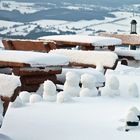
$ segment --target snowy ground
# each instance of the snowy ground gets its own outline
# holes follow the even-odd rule
[[[140,137],[140,128],[134,129],[128,132],[120,131],[119,128],[125,125],[125,123],[121,121],[124,117],[125,114],[130,106],[136,106],[140,109],[139,99],[129,99],[117,97],[115,98],[104,97],[84,98],[78,97],[80,98],[74,98],[74,102],[65,104],[49,103],[44,102],[28,105],[24,107],[20,108],[9,108],[7,113],[4,119],[3,125],[0,131],[0,133],[4,134],[8,136],[14,140],[37,140],[39,139],[44,140],[48,139],[55,140],[61,139],[62,140],[91,140],[96,139],[100,140],[105,139],[112,140],[110,139],[117,140],[125,140],[123,139],[131,140],[135,139],[136,140]]]

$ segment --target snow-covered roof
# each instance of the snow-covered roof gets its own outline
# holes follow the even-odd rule
[[[59,49],[55,49],[57,50],[51,50],[50,53],[53,54],[61,54],[67,56],[70,60],[71,63],[75,63],[86,64],[98,66],[96,65],[102,65],[107,67],[111,67],[111,68],[113,67],[115,63],[118,58],[118,55],[117,57],[116,53],[108,51],[91,51],[75,50]]]
[[[116,51],[117,55],[122,56],[127,56],[132,57],[136,60],[140,60],[140,51],[139,50],[135,51],[137,50],[125,50],[119,49],[115,49],[115,53]]]
[[[40,37],[39,39],[43,40],[47,40],[60,41],[70,42],[81,43],[88,43],[93,45],[94,46],[108,46],[117,45],[121,45],[122,43],[123,42],[119,39],[111,37],[106,37],[96,36],[80,35],[57,35],[53,36],[48,36]]]
[[[28,51],[21,51],[5,50],[1,50],[0,53],[0,61],[16,62],[21,63],[29,64],[31,67],[35,67],[50,66],[54,66],[67,65],[69,63],[69,59],[65,56],[53,54],[44,53]]]
[[[0,74],[0,95],[6,97],[11,97],[13,95],[14,91],[17,87],[21,85],[19,77],[17,76],[12,75]]]

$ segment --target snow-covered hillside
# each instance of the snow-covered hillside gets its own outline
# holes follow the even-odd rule
[[[113,7],[108,7],[95,5],[81,4],[64,3],[63,5],[56,5],[53,3],[38,4],[36,3],[29,3],[4,0],[0,1],[0,12],[4,12],[4,16],[7,11],[15,12],[15,16],[17,16],[17,17],[14,22],[14,18],[13,16],[12,22],[10,17],[8,16],[4,18],[4,17],[0,16],[0,36],[2,37],[25,38],[35,38],[46,35],[63,34],[86,34],[91,35],[106,31],[108,32],[121,33],[126,33],[126,34],[130,33],[130,23],[133,18],[135,18],[136,19],[138,23],[138,27],[137,32],[140,33],[140,28],[139,24],[140,18],[140,14],[139,10],[140,8],[140,4],[128,5],[123,6],[115,8]],[[77,20],[73,20],[73,17],[77,14],[75,13],[79,14],[79,16]],[[90,16],[88,20],[83,16],[81,15],[86,15],[86,14]],[[43,17],[38,13],[42,13],[40,12],[44,11]],[[135,13],[133,17],[133,9],[135,9]],[[69,19],[67,20],[66,16],[68,17],[69,15]],[[17,19],[21,16],[21,20]],[[60,14],[57,14],[58,11],[60,11]],[[102,11],[101,14],[97,12]],[[92,16],[92,12],[93,14],[93,19]],[[7,16],[9,13],[6,14]],[[105,13],[107,14],[102,14]]]

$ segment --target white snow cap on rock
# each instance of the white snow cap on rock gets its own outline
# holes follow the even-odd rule
[[[139,93],[138,88],[136,83],[133,83],[129,85],[128,88],[128,95],[132,97],[139,97]]]
[[[80,76],[75,72],[67,72],[66,75],[66,80],[64,84],[64,91],[68,94],[73,97],[78,96],[79,96],[80,89],[79,85],[80,81]]]
[[[23,91],[19,93],[19,96],[22,101],[22,102],[27,103],[29,103],[29,101],[31,93],[30,93],[26,91]]]
[[[42,101],[42,97],[40,95],[36,94],[32,94],[30,97],[30,103],[34,103]]]
[[[15,101],[10,103],[10,107],[16,108],[23,107],[25,105],[22,101],[18,95],[17,98],[16,97]]]
[[[138,122],[139,120],[135,112],[131,111],[129,111],[128,114],[127,114],[125,119],[127,123],[128,121],[131,122]]]
[[[56,95],[57,93],[55,84],[51,81],[49,80],[48,80],[44,82],[44,86],[43,97],[44,100],[52,102],[52,101],[56,101]]]

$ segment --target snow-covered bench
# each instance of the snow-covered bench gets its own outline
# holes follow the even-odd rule
[[[57,50],[52,50],[51,49],[50,54],[60,54],[66,56],[70,59],[70,66],[74,66],[89,67],[94,67],[92,68],[103,66],[104,69],[115,69],[116,66],[118,61],[118,55],[117,57],[116,53],[109,51],[91,51],[75,50],[59,49],[55,49]]]
[[[13,102],[16,98],[20,89],[21,84],[20,82],[20,78],[17,76],[12,75],[0,74],[0,100],[4,101],[3,102],[3,107],[2,112],[1,111],[0,113],[2,113],[3,113],[4,116],[5,114],[9,104],[9,102]]]
[[[46,53],[35,52],[25,51],[19,51],[5,50],[1,50],[0,53],[0,67],[9,67],[13,69],[13,73],[18,76],[20,76],[21,84],[21,90],[34,91],[36,91],[41,83],[48,79],[52,80],[55,84],[57,81],[56,74],[60,74],[62,70],[62,66],[68,65],[69,61],[69,60],[67,57],[59,55],[55,55]]]
[[[57,45],[58,50],[59,49],[66,48],[72,48],[78,46],[81,48],[79,49],[86,50],[93,50],[97,48],[97,49],[105,47],[109,47],[107,48],[113,51],[116,45],[120,45],[122,42],[121,40],[116,38],[110,37],[93,36],[83,35],[56,35],[54,36],[48,36],[40,37],[39,39],[45,42],[46,41],[55,41]]]
[[[56,47],[56,45],[54,41],[47,41],[44,43],[43,41],[37,40],[30,40],[14,39],[3,39],[2,42],[6,50],[16,50],[31,51],[35,51],[44,52],[48,52],[52,49],[55,49]]]

